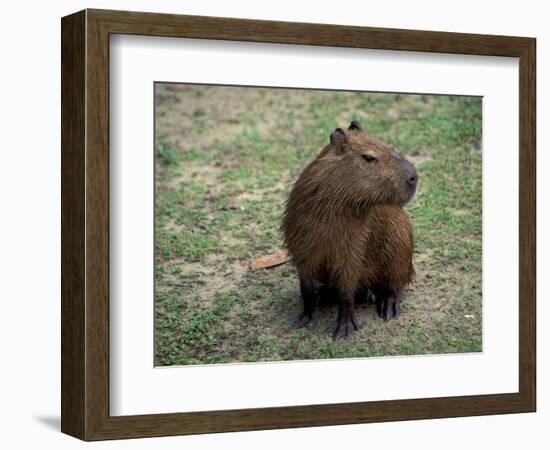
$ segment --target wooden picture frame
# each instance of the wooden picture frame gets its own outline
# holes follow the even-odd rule
[[[531,38],[343,26],[98,10],[86,10],[62,18],[62,408],[61,427],[63,432],[84,440],[95,440],[300,427],[525,412],[536,411],[536,275],[535,271],[536,217],[535,39]],[[477,55],[519,57],[519,114],[520,122],[519,161],[519,391],[515,393],[265,408],[130,416],[109,416],[109,35],[118,33],[142,35],[310,45]]]

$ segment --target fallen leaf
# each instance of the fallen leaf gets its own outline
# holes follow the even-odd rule
[[[286,250],[282,250],[270,255],[263,256],[252,261],[251,261],[250,265],[252,269],[268,268],[277,266],[288,262],[290,258]]]

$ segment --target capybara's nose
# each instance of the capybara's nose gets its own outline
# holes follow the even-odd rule
[[[408,188],[415,188],[418,182],[418,176],[415,168],[413,164],[403,158],[401,165],[402,173],[407,184]]]

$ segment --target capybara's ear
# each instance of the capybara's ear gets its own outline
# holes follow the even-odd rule
[[[330,141],[332,145],[336,147],[336,149],[342,152],[344,151],[346,147],[349,143],[348,138],[345,132],[345,131],[340,128],[336,128],[331,134],[330,137]]]
[[[348,128],[348,130],[353,130],[362,132],[364,130],[359,122],[354,120],[354,122],[353,120]]]

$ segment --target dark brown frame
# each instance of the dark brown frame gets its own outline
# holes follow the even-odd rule
[[[343,26],[98,10],[87,10],[62,18],[62,356],[62,407],[61,428],[63,432],[85,440],[93,440],[253,430],[510,413],[536,411],[536,293],[535,289],[536,215],[536,142],[535,105],[536,39],[530,38]],[[519,393],[281,407],[254,409],[128,416],[109,416],[109,407],[109,50],[109,35],[113,33],[260,42],[427,52],[519,57],[520,100],[519,104],[520,130],[519,153],[520,166],[519,209]]]

